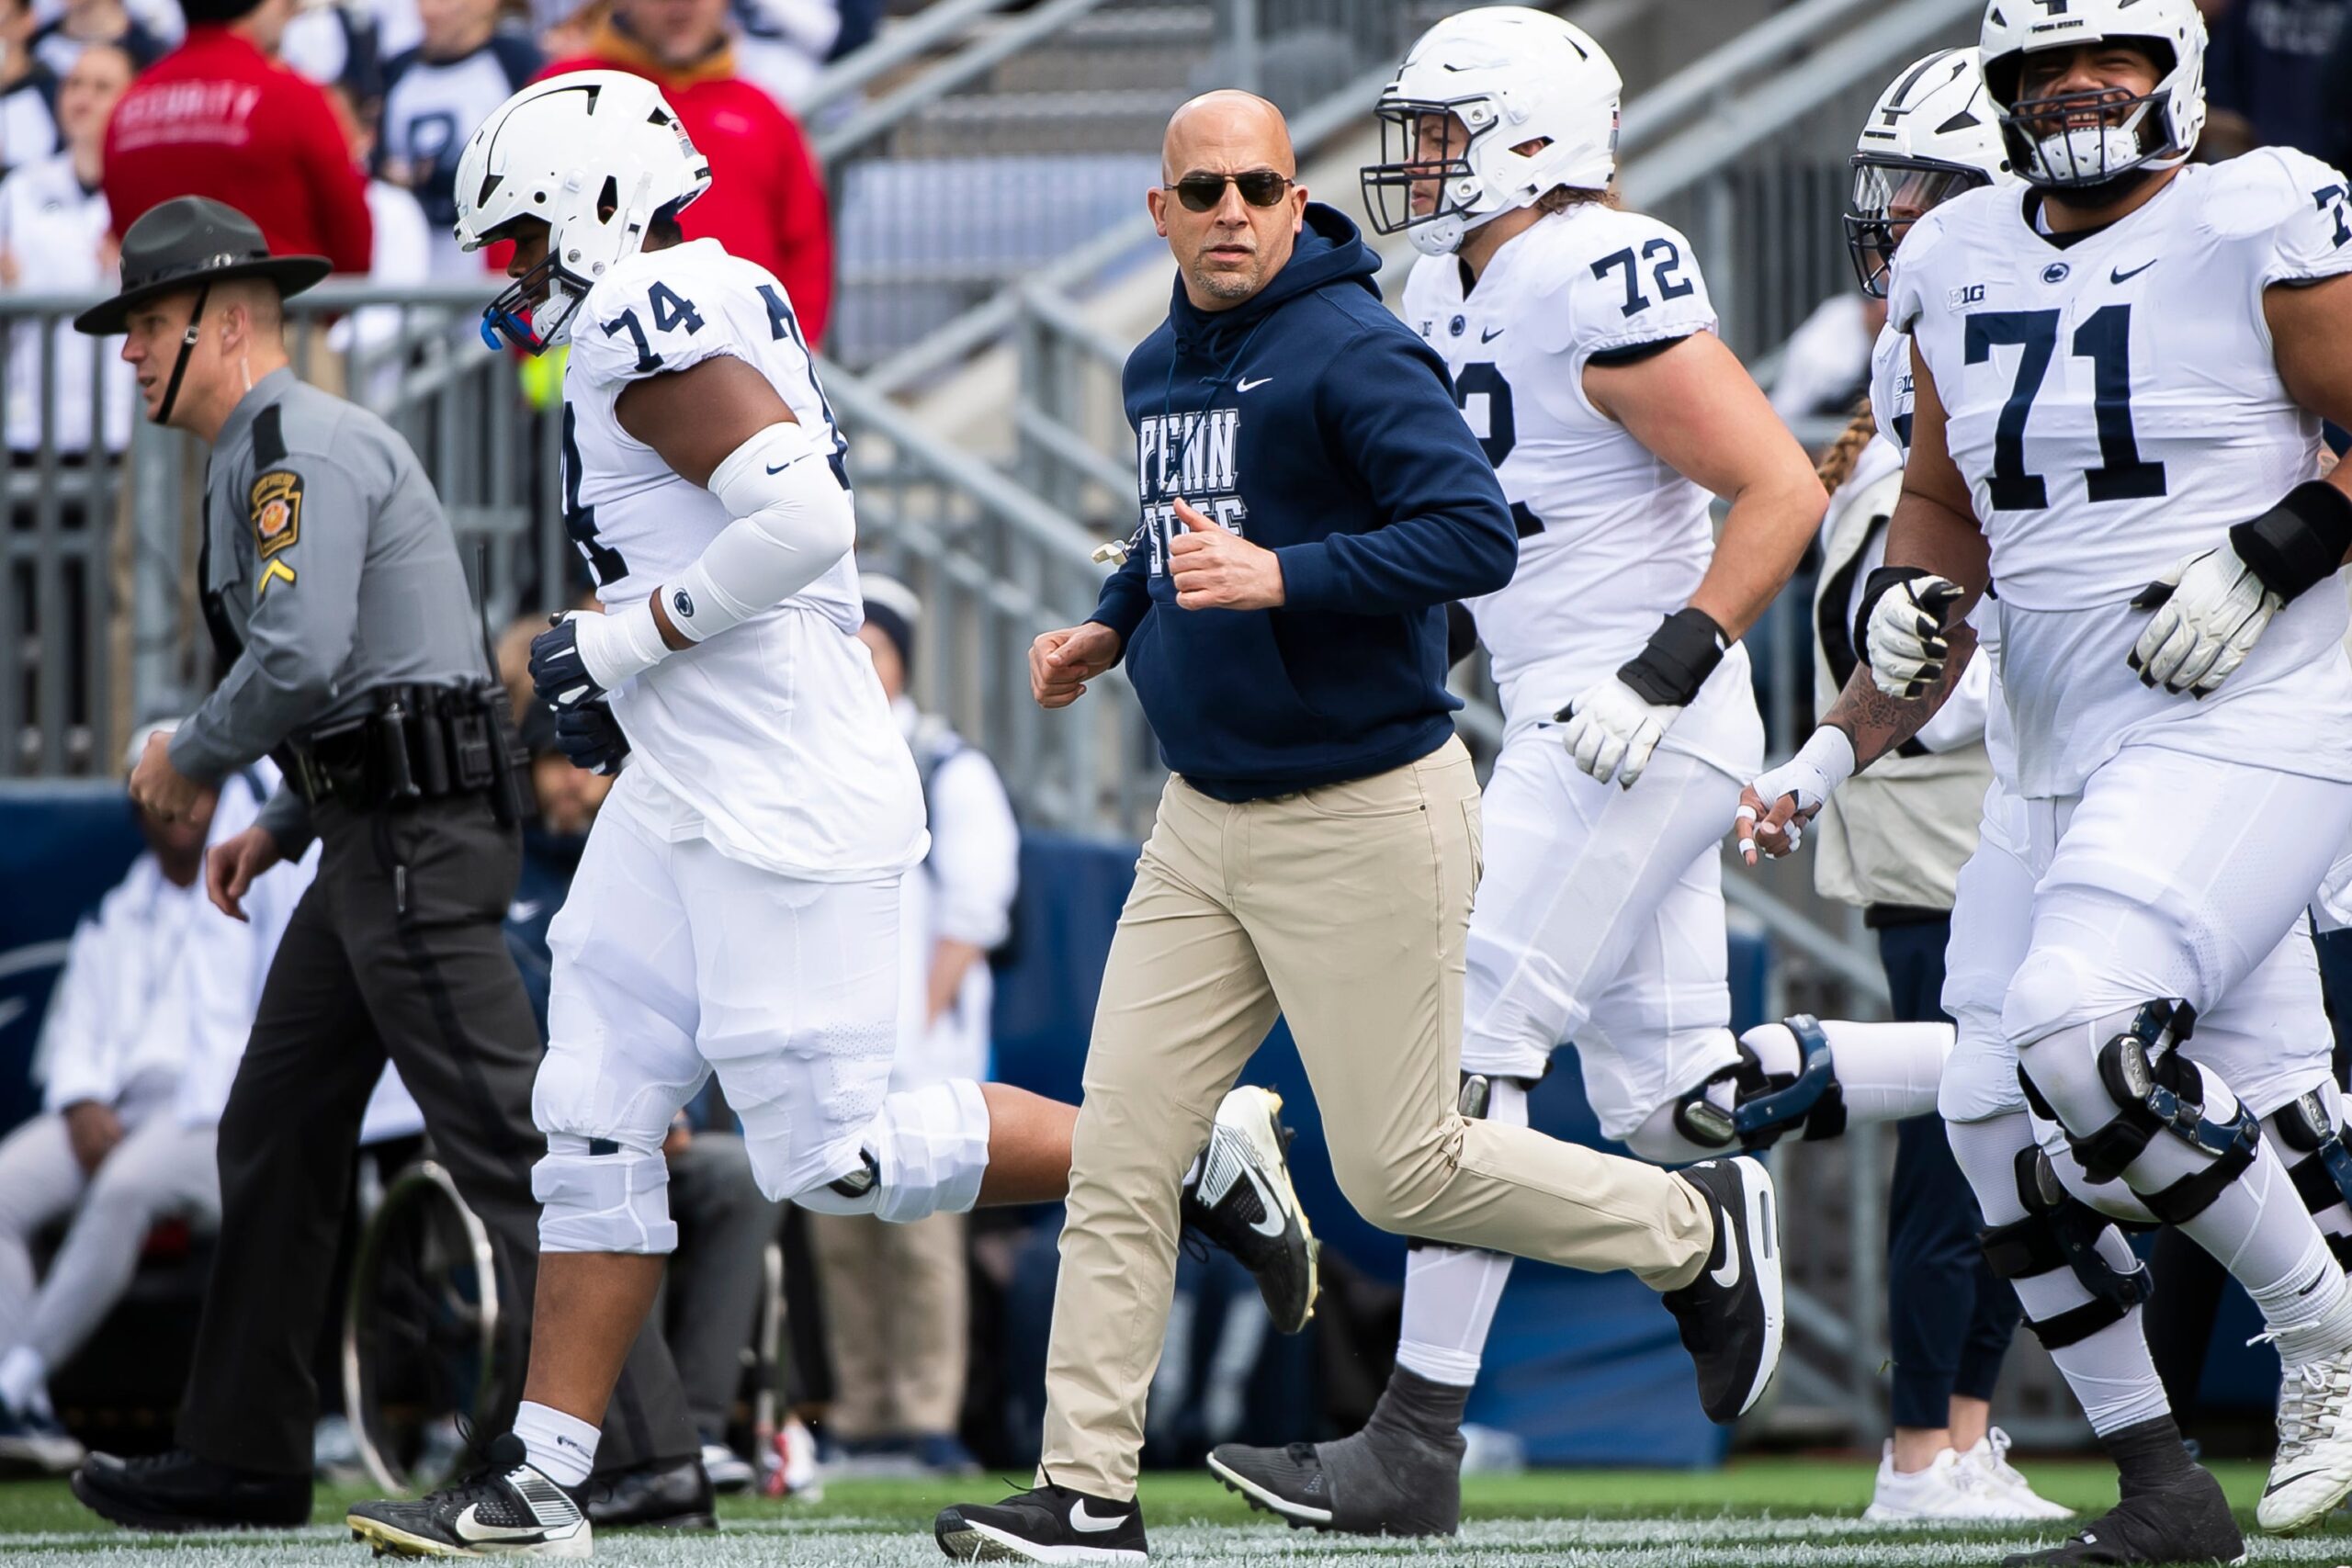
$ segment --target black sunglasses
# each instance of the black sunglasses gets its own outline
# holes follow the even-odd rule
[[[1262,209],[1276,206],[1295,181],[1273,171],[1259,170],[1232,175],[1198,174],[1187,175],[1172,185],[1163,186],[1163,189],[1173,190],[1186,209],[1197,214],[1211,211],[1222,203],[1227,184],[1236,186],[1247,205]]]

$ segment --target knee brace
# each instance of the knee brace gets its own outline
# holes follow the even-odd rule
[[[667,1209],[668,1167],[658,1148],[640,1149],[612,1139],[554,1132],[548,1135],[548,1152],[532,1168],[532,1191],[540,1205],[539,1248],[541,1252],[664,1254],[674,1250],[678,1234]]]
[[[862,1166],[845,1176],[793,1195],[794,1202],[818,1213],[872,1215],[891,1224],[911,1223],[937,1213],[962,1213],[974,1208],[988,1161],[989,1117],[978,1083],[960,1078],[888,1095],[861,1135]]]
[[[2026,1219],[1980,1231],[1979,1239],[1988,1267],[1996,1276],[2014,1281],[2068,1268],[2092,1300],[2043,1320],[2026,1320],[2046,1348],[2055,1350],[2078,1342],[2119,1321],[2151,1297],[2154,1281],[2144,1263],[2138,1263],[2128,1272],[2117,1269],[2097,1245],[2111,1223],[2064,1190],[2040,1148],[2026,1148],[2017,1153],[2016,1168],[2019,1200],[2028,1213]]]
[[[1498,1082],[1511,1085],[1523,1096],[1532,1090],[1550,1071],[1548,1062],[1544,1074],[1534,1077],[1481,1074],[1463,1070],[1457,1101],[1458,1113],[1466,1121],[1487,1120],[1491,1106],[1493,1085]],[[1456,1244],[1408,1235],[1405,1243],[1408,1252],[1428,1248],[1464,1251],[1482,1251],[1490,1249],[1460,1247]]]
[[[1793,1065],[1766,1064],[1743,1036],[1740,1088],[1731,1123],[1744,1152],[1765,1150],[1793,1130],[1806,1142],[1838,1137],[1844,1132],[1848,1119],[1829,1041],[1815,1016],[1798,1013],[1781,1021],[1796,1041],[1797,1059]]]
[[[2296,1156],[2287,1169],[2309,1212],[2317,1214],[2352,1201],[2352,1149],[2347,1149],[2324,1094],[2312,1089],[2273,1112],[2268,1122],[2285,1148]],[[2352,1237],[2329,1234],[2327,1239],[2341,1263],[2352,1269]]]
[[[2119,1114],[2087,1132],[2067,1127],[2067,1139],[2089,1182],[2099,1185],[2114,1180],[2143,1154],[2159,1132],[2167,1132],[2211,1161],[2202,1168],[2154,1192],[2139,1192],[2148,1210],[2164,1223],[2177,1224],[2196,1217],[2253,1163],[2259,1146],[2260,1122],[2241,1104],[2224,1121],[2209,1120],[2204,1113],[2205,1082],[2203,1071],[2177,1051],[2193,1028],[2194,1011],[2184,1001],[2158,1000],[2143,1005],[2122,1030],[2107,1040],[2096,1055],[2097,1079]],[[2019,1082],[2034,1111],[2049,1120],[2061,1121],[2022,1062]]]

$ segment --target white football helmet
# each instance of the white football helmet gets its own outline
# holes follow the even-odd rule
[[[1888,263],[1907,223],[1965,188],[2015,180],[1998,118],[1984,85],[1976,48],[1941,50],[1910,64],[1886,88],[1870,112],[1850,164],[1855,173],[1850,210],[1844,216],[1849,252],[1864,292],[1877,299],[1885,296]]]
[[[546,260],[500,295],[484,311],[483,337],[495,349],[503,338],[536,354],[567,339],[571,317],[593,284],[615,265],[640,250],[650,222],[675,215],[709,186],[710,168],[654,84],[616,71],[582,71],[532,84],[513,96],[479,126],[463,151],[455,176],[456,239],[467,252],[509,237],[503,227],[523,217],[542,219],[549,228]]]
[[[2161,170],[2177,166],[2189,157],[2206,119],[2203,73],[2206,30],[2195,0],[1996,0],[1984,13],[1980,39],[1983,70],[2012,163],[2021,178],[2041,188],[2098,186],[2136,169]],[[2112,39],[2141,44],[2155,55],[2160,77],[2153,92],[2141,96],[2110,100],[2107,94],[2081,93],[2017,101],[2026,55]]]
[[[1418,40],[1376,105],[1383,138],[1382,162],[1362,169],[1364,205],[1377,233],[1407,232],[1420,252],[1436,256],[1454,252],[1467,232],[1504,212],[1532,204],[1555,186],[1604,190],[1614,175],[1622,78],[1604,50],[1581,29],[1553,15],[1523,6],[1498,6],[1464,11],[1438,23]],[[1451,126],[1453,115],[1468,130],[1466,142],[1449,130],[1432,145],[1421,138],[1425,121]],[[1540,139],[1547,144],[1523,154],[1512,150]],[[1422,211],[1414,201],[1416,186],[1430,205]]]

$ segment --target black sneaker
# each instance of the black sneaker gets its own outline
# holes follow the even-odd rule
[[[354,1505],[345,1517],[354,1537],[373,1546],[378,1553],[411,1557],[531,1555],[583,1559],[592,1556],[592,1526],[572,1492],[527,1463],[525,1442],[511,1431],[493,1439],[482,1452],[481,1465],[460,1479],[415,1501],[372,1501]]]
[[[1107,1562],[1141,1564],[1148,1555],[1138,1504],[1115,1503],[1051,1484],[1014,1495],[995,1506],[958,1505],[943,1509],[935,1518],[934,1536],[945,1555],[961,1562],[1022,1560],[1043,1562]]]
[[[135,1529],[175,1532],[240,1529],[283,1529],[307,1524],[311,1511],[312,1483],[311,1475],[283,1476],[233,1469],[175,1449],[161,1454],[127,1459],[102,1453],[92,1454],[70,1477],[71,1491],[84,1505],[114,1523]]]
[[[1696,1280],[1661,1297],[1678,1321],[1681,1338],[1695,1361],[1702,1406],[1710,1420],[1727,1424],[1754,1406],[1776,1372],[1784,1334],[1782,1258],[1776,1195],[1770,1178],[1758,1159],[1742,1156],[1702,1162],[1677,1173],[1705,1198],[1715,1213],[1716,1234],[1713,1247]]]
[[[1318,1288],[1318,1245],[1294,1190],[1285,1157],[1288,1134],[1279,1122],[1281,1097],[1263,1088],[1246,1086],[1230,1090],[1217,1108],[1209,1142],[1197,1163],[1197,1175],[1183,1186],[1181,1213],[1183,1225],[1233,1256],[1253,1273],[1276,1328],[1286,1335],[1300,1332],[1312,1318]]]

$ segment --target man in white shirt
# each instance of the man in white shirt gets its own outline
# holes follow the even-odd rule
[[[135,71],[130,55],[112,44],[91,44],[78,54],[57,94],[57,116],[66,143],[63,150],[20,164],[0,182],[0,286],[24,294],[96,292],[111,283],[114,264],[108,204],[100,186],[106,126]],[[82,454],[95,445],[118,452],[129,442],[134,373],[116,354],[120,340],[88,338],[60,319],[47,333],[24,321],[6,334],[6,440],[14,452],[39,451],[52,408],[56,420],[48,435],[60,454]],[[46,363],[51,394],[46,407],[42,397]],[[92,432],[103,409],[103,430]]]
[[[81,1461],[82,1448],[56,1423],[45,1391],[50,1371],[66,1362],[102,1322],[130,1281],[151,1225],[170,1214],[209,1225],[220,1214],[214,1134],[285,919],[311,876],[311,863],[290,863],[256,880],[243,924],[207,909],[201,877],[205,847],[251,825],[273,781],[250,770],[225,780],[215,809],[173,824],[142,810],[138,818],[149,847],[75,935],[46,1021],[36,1064],[46,1079],[44,1111],[0,1140],[0,1456],[62,1472]],[[36,1287],[28,1244],[37,1231],[71,1213],[74,1220],[45,1279]],[[127,761],[134,764],[151,730],[136,737]]]
[[[922,603],[905,584],[883,576],[861,574],[865,620],[860,632],[922,779],[932,840],[928,857],[905,874],[900,899],[908,939],[900,946],[902,982],[891,1089],[907,1091],[960,1077],[984,1079],[989,1071],[992,984],[988,954],[1009,936],[1018,876],[1019,829],[999,774],[985,754],[962,740],[942,717],[922,714],[906,690]],[[885,1457],[941,1473],[976,1473],[976,1466],[956,1436],[965,1390],[968,1291],[966,1216],[944,1213],[897,1226],[863,1215],[810,1215],[837,1389],[828,1426],[849,1458]]]

